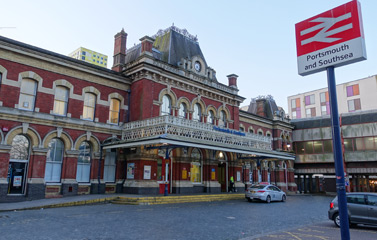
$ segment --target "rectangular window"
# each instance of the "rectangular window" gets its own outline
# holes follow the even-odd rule
[[[305,142],[305,154],[312,154],[314,153],[313,146],[313,142],[311,141],[307,141],[309,142]]]
[[[297,117],[297,113],[298,112],[294,111],[292,113],[292,119],[296,119]]]
[[[55,90],[55,95],[53,113],[55,114],[64,116],[66,115],[68,100],[68,90],[67,88],[58,86]]]
[[[296,108],[296,99],[292,99],[291,102],[291,108],[294,109]]]
[[[120,101],[116,99],[111,99],[110,106],[110,114],[109,112],[110,123],[114,124],[118,124],[119,120],[120,105]]]
[[[305,154],[304,143],[305,142],[295,142],[295,146],[296,154]]]
[[[327,106],[325,105],[323,106],[321,106],[321,114],[322,116],[327,115],[328,115],[327,112]]]
[[[84,102],[83,115],[83,119],[90,120],[94,120],[94,116],[96,100],[96,96],[94,94],[90,93],[85,93]]]
[[[37,87],[37,82],[33,80],[29,79],[23,79],[21,83],[20,95],[19,100],[19,108],[22,109],[27,110],[34,111],[34,107],[36,95]]]
[[[324,139],[323,144],[324,153],[330,153],[334,152],[332,150],[332,140],[325,140]]]
[[[82,56],[82,60],[85,60],[85,56]]]
[[[375,148],[374,137],[366,137],[365,139],[364,137],[365,145],[365,150],[375,150]]]
[[[347,89],[347,97],[349,97],[359,95],[359,86],[358,84],[354,84],[356,85],[347,86],[346,91]]]
[[[310,105],[315,104],[315,98],[313,93],[312,95],[306,96],[305,97],[305,105]]]
[[[354,150],[357,151],[365,150],[364,149],[364,139],[362,138],[358,138],[354,139],[355,141],[355,146]]]
[[[320,93],[320,101],[321,103],[325,103],[326,101],[326,94],[329,92],[324,92]]]
[[[315,117],[316,115],[316,113],[315,108],[309,108],[307,109],[306,110],[306,117]]]
[[[353,151],[354,148],[352,139],[344,139],[343,144],[344,142],[344,148],[345,152],[349,152]]]
[[[356,111],[361,110],[361,104],[360,99],[354,99],[352,100],[348,100],[348,111],[351,112],[352,112]]]
[[[85,51],[84,51],[82,51],[82,55],[84,55],[85,57],[86,53]]]
[[[322,154],[323,152],[322,145],[322,141],[315,141],[313,142],[314,148],[314,154]]]

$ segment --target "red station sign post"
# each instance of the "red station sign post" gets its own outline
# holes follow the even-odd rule
[[[304,76],[326,70],[329,91],[332,126],[333,148],[336,178],[336,185],[338,200],[341,234],[342,240],[349,240],[350,238],[347,208],[346,191],[342,149],[338,109],[337,103],[336,86],[334,68],[364,60],[366,60],[366,56],[365,43],[362,23],[360,3],[356,0],[347,3],[300,22],[295,25],[298,69],[298,74]]]

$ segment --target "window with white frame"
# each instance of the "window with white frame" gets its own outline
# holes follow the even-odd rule
[[[32,111],[34,111],[36,95],[37,91],[37,81],[36,81],[29,79],[23,79],[21,83],[20,95],[19,100],[19,108],[22,109]]]
[[[77,164],[77,168],[76,181],[79,182],[89,182],[90,178],[91,155],[92,153],[91,146],[89,142],[85,141],[83,142],[82,142],[79,148],[79,154]]]
[[[196,103],[194,106],[193,119],[195,121],[201,122],[199,121],[201,121],[202,113],[202,109],[200,105],[201,104]]]
[[[221,110],[220,113],[219,120],[219,124],[217,124],[221,127],[227,128],[225,127],[227,127],[226,122],[226,114],[224,110]]]
[[[55,138],[50,141],[48,148],[47,156],[46,160],[45,177],[45,181],[48,182],[60,182],[61,180],[61,170],[63,158],[64,150],[64,145],[62,141],[59,139]]]
[[[346,101],[348,102],[348,110],[349,112],[353,112],[356,111],[361,110],[361,104],[360,99],[354,99]]]
[[[95,112],[96,99],[96,95],[92,93],[85,93],[84,100],[83,117],[83,119],[88,120],[94,120]]]
[[[209,110],[207,118],[207,123],[209,123],[213,125],[215,124],[215,115],[213,111],[211,110]]]
[[[118,124],[119,122],[120,105],[120,101],[117,99],[113,99],[115,98],[111,99],[110,104],[109,119],[110,123],[114,124]]]
[[[187,116],[187,107],[186,103],[182,102],[181,102],[179,106],[179,113],[178,113],[180,118],[185,118],[186,120]]]
[[[67,111],[68,99],[68,95],[69,91],[68,90],[66,87],[57,86],[55,89],[54,106],[53,110],[53,114],[65,116]]]
[[[162,99],[161,114],[162,116],[167,115],[171,115],[171,109],[172,105],[171,101],[172,103],[170,96],[166,95],[164,95]]]
[[[104,181],[107,182],[115,182],[115,178],[116,162],[116,149],[107,149],[106,151],[104,167]]]
[[[196,148],[194,148],[191,153],[191,163],[190,174],[190,178],[191,182],[196,183],[201,183],[201,168],[202,156],[200,150]]]

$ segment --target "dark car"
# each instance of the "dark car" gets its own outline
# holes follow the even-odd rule
[[[377,225],[377,193],[357,192],[353,192],[351,193],[347,193],[346,198],[347,196],[347,206],[348,214],[350,225],[361,224],[373,225]],[[336,196],[330,204],[330,208],[328,212],[328,216],[330,220],[333,220],[336,226],[340,227],[340,222],[338,204],[338,200]]]

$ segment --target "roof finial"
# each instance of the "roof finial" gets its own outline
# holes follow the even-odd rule
[[[173,21],[172,26],[174,26],[174,22]]]

